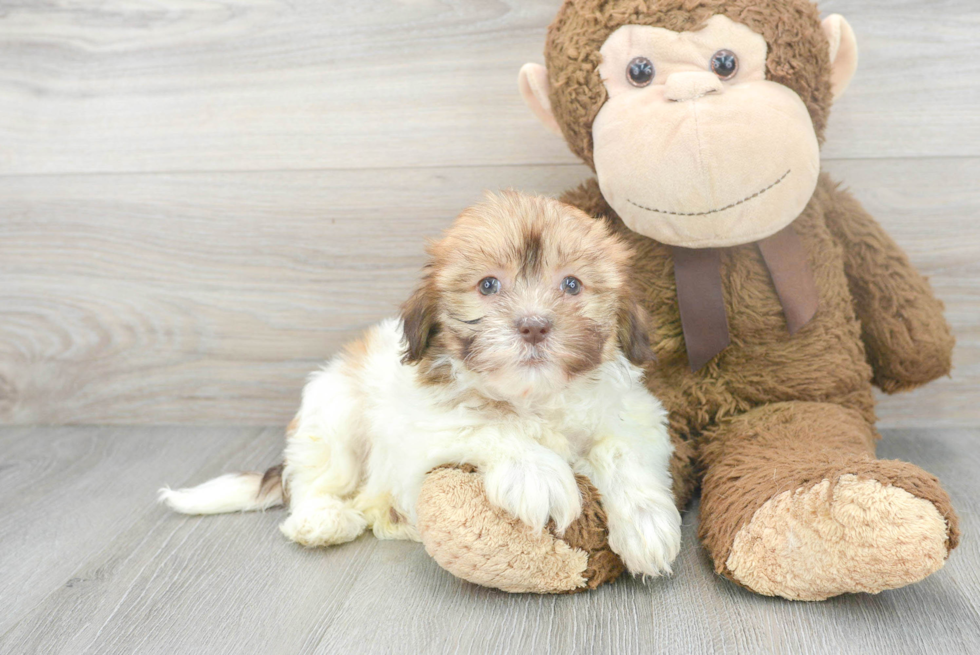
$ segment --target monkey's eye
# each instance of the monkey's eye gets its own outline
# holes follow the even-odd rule
[[[712,57],[710,62],[711,70],[723,80],[727,80],[732,78],[738,70],[738,58],[731,50],[723,49],[715,53]]]
[[[496,278],[492,277],[485,277],[478,284],[478,288],[481,294],[485,296],[496,294],[500,291],[501,285],[500,281]]]
[[[580,280],[573,276],[569,276],[564,278],[559,288],[564,292],[570,295],[577,295],[582,291],[583,286]]]
[[[650,84],[655,75],[655,70],[652,62],[647,57],[635,57],[629,63],[627,69],[627,78],[631,85],[638,87],[644,87]]]

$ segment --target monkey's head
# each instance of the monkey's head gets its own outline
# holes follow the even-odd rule
[[[572,150],[595,170],[605,200],[632,230],[667,244],[694,248],[738,245],[768,237],[792,222],[802,211],[815,190],[820,167],[819,148],[832,100],[842,93],[856,69],[857,53],[853,31],[839,14],[820,21],[817,7],[808,0],[566,0],[549,30],[545,53],[547,67],[529,63],[520,70],[520,89],[529,106],[549,129],[564,136]]]

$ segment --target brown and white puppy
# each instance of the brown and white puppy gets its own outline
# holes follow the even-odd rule
[[[473,464],[482,472],[488,499],[540,531],[551,517],[562,531],[581,513],[581,501],[573,472],[586,474],[600,491],[608,519],[611,546],[634,574],[657,575],[668,571],[680,545],[680,518],[671,495],[668,462],[671,452],[663,408],[644,386],[641,365],[651,356],[644,316],[632,296],[627,275],[630,251],[598,221],[559,201],[506,192],[465,210],[441,240],[431,245],[423,282],[403,308],[403,318],[384,321],[314,374],[304,390],[301,408],[289,431],[281,471],[226,475],[191,489],[161,491],[161,498],[177,511],[200,514],[265,508],[286,501],[290,512],[280,529],[292,540],[311,546],[344,543],[371,527],[378,537],[416,539],[416,503],[425,474],[442,463]]]

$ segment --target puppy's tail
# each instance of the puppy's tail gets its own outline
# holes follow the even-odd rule
[[[284,503],[282,480],[283,465],[279,464],[267,470],[264,474],[257,472],[234,473],[220,476],[195,487],[175,490],[165,487],[159,490],[158,500],[178,512],[186,514],[215,514],[242,511],[264,510]]]

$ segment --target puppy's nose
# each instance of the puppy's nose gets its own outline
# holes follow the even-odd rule
[[[547,336],[551,330],[552,326],[551,322],[544,318],[535,316],[520,319],[517,324],[518,330],[525,342],[533,345],[542,342]]]

